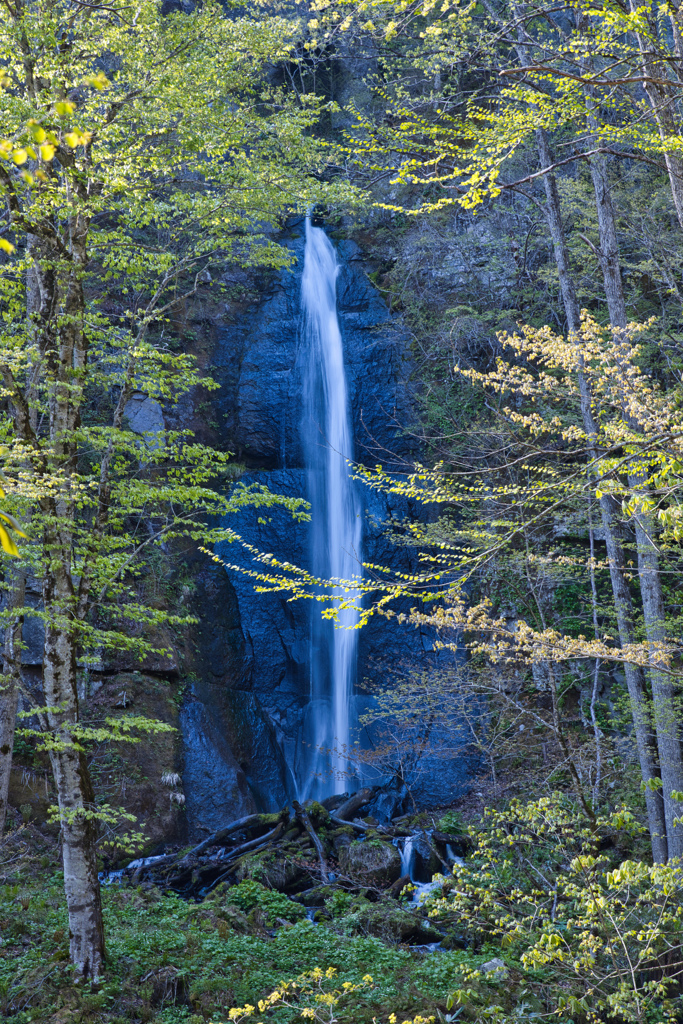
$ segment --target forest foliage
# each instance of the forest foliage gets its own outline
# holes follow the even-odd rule
[[[215,524],[248,502],[306,516],[305,503],[236,484],[233,457],[169,426],[136,434],[125,413],[134,394],[169,409],[184,395],[207,395],[215,385],[173,336],[177,311],[220,290],[221,267],[282,269],[290,258],[276,238],[287,217],[315,205],[354,216],[378,256],[377,282],[413,331],[422,391],[420,438],[427,457],[401,475],[358,465],[359,481],[435,510],[395,538],[419,552],[418,571],[401,576],[378,564],[346,584],[365,624],[372,615],[400,617],[432,631],[457,668],[425,679],[396,671],[367,716],[385,738],[377,746],[378,769],[409,785],[422,757],[451,756],[432,742],[456,717],[489,770],[495,806],[473,830],[473,852],[428,908],[434,919],[457,925],[467,951],[428,1017],[507,1021],[555,1015],[574,1020],[679,1020],[683,757],[680,722],[681,358],[683,187],[680,93],[683,80],[682,14],[675,3],[571,4],[350,0],[253,9],[207,1],[167,11],[158,3],[2,0],[0,28],[0,279],[4,578],[4,660],[0,718],[0,808],[3,825],[19,704],[31,711],[20,731],[48,754],[57,794],[71,959],[78,977],[98,981],[106,961],[96,838],[121,812],[96,803],[87,761],[93,743],[150,734],[161,726],[146,718],[83,721],[81,676],[105,651],[145,654],[150,627],[189,624],[190,615],[143,600],[138,587],[159,548],[190,541],[207,549],[234,533]],[[262,1013],[349,1021],[371,1002],[372,971],[340,981],[301,920],[302,949],[283,965],[291,980],[253,979],[254,998],[222,1007],[233,1021]],[[257,551],[251,578],[260,589],[327,604],[339,585]],[[42,693],[28,693],[20,675],[27,584],[38,580],[45,636]],[[477,959],[482,949],[499,951],[515,999],[499,998]],[[551,795],[528,804],[504,801],[505,787],[527,759],[529,797],[539,784]],[[357,58],[364,80],[340,109],[331,72]],[[470,265],[446,277],[438,236],[474,254]],[[630,771],[624,808],[612,792],[624,755]],[[625,835],[639,846],[637,860],[620,855]],[[405,1012],[421,1022],[421,1008],[407,999]],[[479,249],[492,275],[484,286]],[[375,1010],[392,1020],[386,1000]]]

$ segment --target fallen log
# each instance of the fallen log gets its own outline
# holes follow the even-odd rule
[[[354,813],[364,805],[370,802],[373,798],[379,787],[366,787],[353,794],[336,809],[334,817],[343,821],[347,821],[353,817]]]
[[[346,792],[342,794],[338,794],[328,797],[321,801],[322,806],[329,812],[336,811],[349,797],[350,793]]]
[[[458,856],[464,856],[472,847],[472,841],[468,835],[455,835],[434,831],[431,836],[433,840],[443,845],[449,845],[458,851]]]
[[[346,821],[341,819],[335,815],[330,814],[330,820],[336,824],[342,826],[347,826],[362,832],[370,831],[372,827],[363,823],[356,821]]]
[[[167,863],[172,863],[176,858],[178,854],[170,854],[132,860],[127,866],[125,870],[133,872],[131,884],[135,886],[139,883],[143,873],[154,867],[159,867]]]
[[[193,858],[197,857],[205,850],[224,841],[227,837],[236,832],[247,829],[263,823],[264,814],[252,814],[235,821],[214,833],[178,859],[175,866],[180,867],[188,867]],[[289,813],[286,808],[281,814],[281,822],[289,819]]]
[[[256,848],[261,849],[275,842],[284,833],[286,822],[281,820],[272,831],[266,834],[255,838],[230,851],[226,857],[220,858],[218,862],[225,860],[235,861],[245,853],[250,851],[255,852]]]
[[[302,824],[309,836],[316,850],[320,866],[322,883],[327,884],[329,880],[324,850],[320,839],[313,827],[308,814],[298,801],[293,800],[293,806],[297,818]]]
[[[207,893],[228,876],[235,868],[239,862],[248,852],[255,853],[260,852],[273,845],[285,830],[286,822],[282,820],[268,836],[259,837],[257,841],[261,845],[255,846],[253,841],[231,851],[230,858],[226,864],[222,865],[224,869],[220,876],[212,882],[207,891]],[[207,873],[207,867],[202,867],[202,872]]]

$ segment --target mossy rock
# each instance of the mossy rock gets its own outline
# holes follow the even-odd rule
[[[330,818],[329,812],[322,804],[317,801],[312,801],[306,805],[305,809],[309,816],[313,824],[317,826],[329,822]]]
[[[305,872],[295,857],[286,855],[284,851],[278,849],[243,857],[235,871],[238,881],[255,880],[270,888],[282,892],[295,886],[304,877]]]
[[[378,840],[370,841],[353,841],[347,846],[342,846],[338,854],[341,871],[353,878],[360,880],[367,885],[386,886],[397,880],[401,873],[401,858],[397,849],[392,845]]]
[[[469,945],[466,935],[460,930],[453,928],[447,931],[442,941],[442,947],[448,950],[467,949]]]
[[[321,885],[308,890],[296,896],[297,903],[301,903],[305,907],[319,907],[334,895],[337,890],[334,885]]]
[[[371,902],[367,900],[356,900],[350,909],[350,913],[339,920],[340,929],[347,934],[371,935],[385,942],[394,944],[405,943],[421,945],[442,940],[442,934],[416,910],[390,901]]]
[[[340,856],[341,850],[349,846],[353,840],[356,834],[353,828],[349,827],[342,827],[335,830],[329,834],[328,839],[336,856]]]
[[[299,903],[295,903],[282,893],[269,888],[254,880],[248,880],[226,890],[224,897],[227,904],[236,908],[240,912],[248,915],[249,922],[261,926],[272,926],[280,921],[294,923],[305,917],[305,910]]]
[[[246,934],[251,930],[247,915],[232,905],[228,905],[220,909],[216,914],[218,920],[217,929],[222,937],[226,937],[231,931],[238,934]],[[221,926],[221,922],[225,923]]]

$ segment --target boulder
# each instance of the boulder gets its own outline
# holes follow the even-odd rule
[[[339,850],[339,860],[341,871],[355,880],[361,881],[365,884],[383,887],[395,882],[401,876],[401,858],[397,848],[380,840],[369,839],[362,841],[354,841]]]
[[[306,872],[295,859],[279,849],[273,849],[251,856],[245,857],[238,865],[235,873],[239,881],[250,879],[258,881],[270,888],[283,892],[296,886],[305,876]]]
[[[504,961],[500,958],[493,958],[493,959],[481,965],[479,969],[484,973],[489,981],[499,981],[504,980],[508,973],[508,968]]]
[[[125,406],[124,415],[131,430],[138,434],[156,434],[164,429],[164,420],[161,406],[157,401],[141,392],[135,392]],[[154,442],[150,440],[150,447],[154,447]]]
[[[413,838],[411,870],[413,880],[421,882],[430,882],[434,874],[443,872],[444,868],[441,858],[431,843],[427,835],[423,833]]]
[[[443,936],[429,921],[408,906],[399,906],[394,901],[373,903],[366,900],[359,900],[352,906],[350,914],[339,920],[339,925],[347,934],[351,931],[357,934],[371,935],[389,943],[408,943],[420,945],[440,941]]]
[[[339,859],[342,850],[348,848],[353,841],[355,834],[354,828],[350,827],[341,827],[330,834],[330,836],[333,852]]]

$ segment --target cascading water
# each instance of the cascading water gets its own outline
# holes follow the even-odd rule
[[[396,843],[401,857],[401,875],[409,877],[413,882],[413,870],[414,850],[415,836],[409,836],[404,839],[402,843],[399,839]]]
[[[362,534],[361,506],[347,462],[353,458],[353,438],[349,411],[342,341],[336,306],[336,280],[339,269],[334,248],[322,229],[313,226],[309,218],[306,222],[306,242],[301,294],[303,316],[302,339],[306,368],[302,428],[312,520],[311,567],[316,577],[337,581],[358,579],[362,572],[361,542]],[[337,625],[321,617],[317,601],[312,610],[310,657],[310,701],[305,729],[305,758],[299,781],[300,798],[321,797],[348,790],[352,693],[356,670],[358,610],[347,606],[357,594],[340,586],[332,592],[338,614]]]

